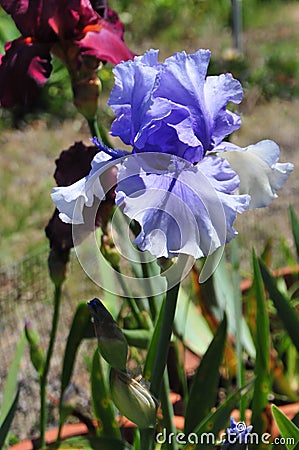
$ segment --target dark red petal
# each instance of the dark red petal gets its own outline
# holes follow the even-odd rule
[[[55,39],[55,35],[48,22],[49,19],[53,14],[57,0],[49,0],[45,1],[41,0],[0,0],[0,4],[7,13],[11,15],[17,27],[23,36],[30,36],[35,38],[42,42],[51,42]]]
[[[90,0],[90,2],[93,8],[101,17],[105,18],[105,15],[108,8],[107,5],[107,1],[105,0]]]
[[[105,16],[105,20],[109,23],[111,27],[110,29],[115,33],[122,39],[123,39],[124,31],[124,26],[122,22],[121,22],[117,13],[113,10],[109,8],[107,8],[107,11]]]
[[[91,169],[91,162],[98,151],[98,149],[94,146],[86,146],[81,142],[77,142],[67,150],[62,151],[58,159],[55,160],[56,165],[56,169],[54,175],[54,177],[58,186],[67,186],[72,184],[84,177],[87,176]]]
[[[69,251],[73,246],[72,229],[72,225],[62,222],[59,217],[59,211],[56,209],[53,214],[46,227],[45,230],[46,235],[50,242],[50,248],[56,251],[58,254]]]
[[[0,3],[7,13],[11,15],[16,25],[23,36],[31,36],[41,42],[53,43],[57,41],[57,35],[63,39],[72,39],[81,37],[84,27],[91,24],[95,24],[98,20],[99,16],[92,6],[89,0],[0,0]]]
[[[89,55],[94,56],[103,61],[109,62],[115,65],[123,61],[133,59],[136,55],[130,50],[119,36],[111,30],[109,24],[106,23],[98,32],[92,31],[87,32],[85,36],[80,40],[76,42],[83,55]]]
[[[5,45],[6,54],[1,57],[0,68],[0,105],[6,107],[11,107],[17,104],[31,104],[37,94],[40,87],[45,84],[50,75],[52,69],[51,58],[49,51],[49,46],[41,44],[23,44],[23,41],[18,39]]]
[[[80,38],[83,34],[83,30],[86,26],[95,24],[99,21],[99,16],[93,9],[89,0],[52,0],[55,4],[51,16],[48,21],[54,32],[63,40],[71,40]]]

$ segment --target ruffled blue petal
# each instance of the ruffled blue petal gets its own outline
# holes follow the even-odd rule
[[[207,77],[204,87],[204,93],[206,106],[212,119],[211,136],[210,135],[211,148],[213,148],[217,145],[228,135],[240,127],[241,123],[241,120],[239,116],[225,109],[229,101],[237,104],[241,102],[243,94],[243,91],[240,82],[233,78],[231,74],[223,74],[219,76],[211,76]]]
[[[246,210],[250,197],[232,194],[238,184],[238,179],[227,163],[219,158],[208,158],[200,164],[192,165],[187,161],[171,155],[155,154],[135,154],[126,158],[119,169],[116,201],[117,205],[123,207],[124,212],[129,218],[138,221],[141,227],[141,231],[135,242],[141,250],[147,250],[157,257],[172,257],[181,253],[190,255],[196,258],[208,255],[224,244],[236,234],[232,226],[237,213]]]
[[[119,137],[127,144],[131,144],[135,152],[157,152],[170,153],[184,158],[191,162],[199,162],[203,157],[205,152],[215,147],[222,139],[240,126],[240,120],[238,116],[226,110],[228,102],[240,103],[242,96],[242,89],[240,83],[229,74],[218,77],[206,77],[211,52],[207,50],[199,50],[193,54],[189,55],[184,52],[178,53],[168,59],[162,64],[157,63],[157,52],[151,50],[142,57],[135,58],[134,62],[128,61],[120,64],[114,69],[115,79],[115,86],[112,91],[108,104],[113,108],[116,118],[111,127],[111,133]]]
[[[105,195],[113,186],[114,175],[109,173],[109,169],[111,170],[113,159],[103,152],[99,152],[94,158],[92,162],[92,168],[88,176],[69,186],[59,187],[54,187],[51,196],[56,206],[60,212],[59,216],[62,221],[67,223],[80,224],[84,224],[84,208],[92,207],[95,196],[100,200],[105,200]],[[99,176],[106,172],[106,178],[103,182]],[[111,180],[108,179],[110,175]]]
[[[111,134],[120,137],[124,143],[134,145],[135,138],[141,127],[144,115],[150,107],[152,103],[152,94],[155,84],[157,75],[159,71],[159,66],[152,65],[157,62],[157,52],[152,50],[143,57],[135,57],[134,62],[130,61],[123,62],[116,66],[113,70],[115,77],[115,85],[111,93],[108,103],[114,111],[117,117],[113,123],[111,129]]]

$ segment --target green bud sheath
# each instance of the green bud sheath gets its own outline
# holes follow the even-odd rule
[[[121,371],[126,371],[126,365],[128,349],[128,345],[125,336],[111,315],[99,299],[96,298],[87,303],[94,320],[95,331],[98,341],[99,350],[103,358],[108,362],[110,366]]]
[[[119,371],[112,368],[110,372],[110,386],[112,399],[121,413],[134,423],[141,429],[150,427],[154,427],[156,416],[156,403],[150,392],[138,382],[127,374]]]
[[[26,321],[25,326],[25,333],[30,349],[30,353],[31,361],[38,374],[41,376],[43,372],[45,364],[45,355],[40,343],[39,335],[36,329],[34,329],[30,321]]]

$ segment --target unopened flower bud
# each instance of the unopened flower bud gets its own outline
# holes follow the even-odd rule
[[[87,303],[94,320],[95,331],[98,341],[99,350],[104,359],[108,362],[111,367],[118,369],[121,371],[126,371],[126,366],[128,347],[126,339],[121,330],[111,315],[99,299],[95,298]]]
[[[43,372],[45,364],[45,355],[44,351],[41,346],[40,341],[39,335],[36,329],[35,329],[30,321],[25,321],[25,333],[30,349],[30,355],[31,361],[38,374],[41,376]]]
[[[115,246],[110,232],[102,236],[101,243],[101,251],[106,260],[110,263],[113,268],[118,271],[119,269],[119,265],[121,257],[119,252]]]
[[[100,81],[95,75],[93,78],[76,81],[73,85],[74,104],[79,112],[88,120],[93,120],[97,112],[98,106],[98,102],[100,85]]]
[[[110,386],[112,399],[119,410],[122,414],[137,425],[141,429],[155,426],[156,410],[157,406],[153,396],[151,394],[148,389],[143,386],[137,381],[126,373],[121,372],[112,368],[110,372]]]
[[[69,256],[70,252],[69,249],[65,251],[57,252],[53,249],[51,249],[48,258],[48,263],[49,273],[52,281],[56,287],[60,287],[66,278],[67,264],[69,260]]]

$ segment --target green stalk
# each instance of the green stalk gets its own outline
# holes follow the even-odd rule
[[[112,146],[110,142],[107,134],[105,129],[100,125],[97,122],[96,118],[92,119],[94,120],[88,120],[88,124],[90,131],[92,137],[97,137],[102,140],[103,143],[109,147],[112,148]]]
[[[123,290],[125,298],[139,327],[139,328],[144,329],[150,329],[151,327],[149,323],[148,324],[146,320],[138,306],[138,304],[135,299],[132,298],[125,283],[124,282],[119,266],[113,266],[116,271],[116,275],[121,287]]]
[[[232,271],[232,275],[233,293],[234,291],[233,299],[236,321],[236,345],[237,367],[237,385],[240,390],[245,383],[245,374],[242,354],[243,352],[243,347],[241,339],[242,332],[241,331],[242,305],[242,297],[240,289],[240,265],[237,242],[233,240],[231,243],[231,255]],[[241,396],[240,401],[240,415],[241,421],[245,419],[246,400],[246,396]]]
[[[148,428],[144,429],[140,429],[140,449],[143,450],[153,450],[154,446],[155,431],[154,428]]]
[[[161,305],[161,298],[159,302],[159,300],[158,296],[153,295],[149,295],[148,298],[149,309],[151,314],[152,322],[154,323],[159,312]],[[145,283],[146,288],[149,292],[153,292],[151,280],[150,269],[150,264],[148,263],[143,263],[141,260],[142,273],[144,278],[143,282]]]
[[[173,325],[177,302],[177,299],[180,285],[179,283],[168,290],[166,295],[165,302],[165,307],[164,314],[161,331],[156,354],[151,382],[150,390],[155,398],[159,399],[162,381],[167,361],[169,346],[170,341],[172,332]]]
[[[169,347],[172,331],[178,295],[180,284],[178,284],[167,291],[165,300],[164,301],[164,312],[162,324],[153,368],[151,380],[150,390],[152,394],[156,399],[160,399],[160,393],[163,379],[167,375],[165,371],[167,360]],[[155,434],[152,428],[140,430],[140,446],[141,450],[153,450]],[[167,413],[165,418],[169,424],[169,410],[165,401],[163,401],[164,405],[164,411]],[[164,391],[162,394],[163,400],[165,400],[165,396],[169,394]],[[166,385],[164,385],[164,389],[166,389]]]
[[[162,420],[163,425],[167,431],[168,437],[172,433],[173,437],[176,435],[176,429],[174,425],[174,420],[173,407],[169,395],[170,390],[169,387],[169,380],[167,371],[165,370],[164,372],[161,391],[161,403],[163,415],[163,422]],[[170,440],[170,441],[168,446],[170,450],[178,450],[178,446],[176,441],[174,438]]]
[[[53,352],[58,324],[61,300],[61,285],[56,285],[54,292],[54,311],[52,321],[52,325],[51,329],[49,345],[47,351],[45,365],[42,374],[40,378],[40,400],[41,404],[40,421],[40,438],[39,447],[44,448],[46,443],[45,442],[45,435],[47,420],[46,401],[46,397],[47,379],[50,366],[50,363]]]

